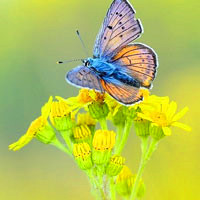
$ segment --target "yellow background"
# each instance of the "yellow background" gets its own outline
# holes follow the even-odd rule
[[[108,8],[112,0],[0,0],[0,90],[1,94],[0,103],[0,199],[5,200],[33,200],[84,199],[88,200],[92,199],[87,178],[69,158],[53,147],[44,145],[35,140],[19,152],[9,152],[7,146],[25,132],[30,122],[40,114],[40,108],[50,95],[58,95],[66,98],[76,94],[79,90],[65,83],[65,73],[79,63],[72,63],[64,65],[56,65],[56,60],[65,59],[84,58],[85,56],[74,30],[79,29],[91,55],[95,38]],[[177,101],[180,109],[187,105],[191,109],[182,121],[192,126],[193,130],[190,134],[174,128],[173,135],[162,140],[158,149],[154,154],[146,169],[143,177],[147,187],[145,200],[200,200],[199,188],[200,184],[200,128],[199,115],[200,89],[199,85],[200,61],[200,48],[199,25],[200,17],[198,9],[200,5],[198,0],[169,0],[165,1],[155,0],[130,0],[137,12],[137,17],[141,19],[145,32],[138,41],[153,47],[159,56],[159,69],[152,93],[161,96],[167,95],[173,100]],[[123,154],[126,158],[127,165],[136,173],[140,156],[140,141],[132,131]]]

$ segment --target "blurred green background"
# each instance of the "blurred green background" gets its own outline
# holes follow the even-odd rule
[[[50,95],[58,95],[64,97],[69,97],[78,93],[78,89],[66,84],[65,75],[68,70],[74,67],[79,63],[72,63],[65,65],[55,65],[56,61],[62,59],[84,58],[85,56],[74,30],[79,29],[86,43],[91,55],[95,38],[106,12],[112,1],[108,0],[16,0],[0,0],[0,64],[0,89],[1,93],[0,104],[0,189],[0,200],[32,200],[83,199],[88,200],[92,199],[87,178],[69,158],[53,147],[44,145],[35,140],[19,152],[9,152],[7,146],[18,139],[27,129],[30,122],[40,114],[40,108]],[[200,17],[199,13],[200,3],[196,0],[169,0],[165,1],[155,0],[130,0],[137,12],[137,17],[141,19],[145,32],[138,41],[149,45],[154,48],[159,56],[159,69],[152,93],[161,96],[167,95],[173,100],[177,101],[180,109],[187,105],[191,109],[182,121],[190,125],[194,129],[190,134],[178,129],[173,128],[173,135],[162,140],[157,151],[153,156],[144,173],[144,178],[147,188],[144,200],[200,200],[199,188],[200,172],[200,125],[199,121],[200,111],[199,107],[200,95],[199,75],[200,71],[200,30],[199,25]],[[140,142],[133,132],[123,153],[126,158],[128,166],[136,173],[140,156]]]

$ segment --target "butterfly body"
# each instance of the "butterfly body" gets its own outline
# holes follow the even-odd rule
[[[151,88],[154,79],[156,74],[158,64],[157,60],[157,56],[153,49],[141,43],[134,44],[130,44],[130,42],[138,38],[143,31],[140,20],[135,19],[135,11],[127,0],[114,0],[104,20],[104,22],[96,40],[93,54],[93,58],[89,58],[83,61],[83,65],[76,67],[67,73],[66,80],[71,84],[77,86],[96,90],[102,92],[106,92],[111,96],[121,103],[127,105],[137,102],[143,99],[143,95],[140,88]]]
[[[140,87],[140,82],[129,75],[127,74],[126,69],[121,67],[119,64],[115,64],[110,62],[104,61],[103,59],[97,58],[89,58],[83,63],[85,63],[85,67],[87,67],[94,71],[94,73],[102,79],[103,79],[108,82],[115,82],[117,81],[122,84],[126,84],[131,86]]]
[[[90,58],[88,59],[87,59],[86,63],[90,69],[95,71],[100,77],[106,77],[112,75],[116,69],[116,66],[111,63],[109,63],[103,60],[104,59],[96,58]]]

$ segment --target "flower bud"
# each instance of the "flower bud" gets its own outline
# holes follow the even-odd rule
[[[74,124],[74,122],[71,118],[71,111],[68,105],[64,101],[61,101],[57,102],[53,102],[51,106],[51,108],[50,119],[53,126],[59,131],[64,131],[68,130],[72,128]]]
[[[131,107],[123,107],[123,114],[128,118],[134,119],[136,116],[136,112],[135,108]]]
[[[76,143],[85,142],[89,142],[87,143],[91,144],[92,137],[91,132],[88,126],[86,125],[76,125],[78,126],[74,127],[73,132],[74,139]]]
[[[79,144],[74,144],[73,149],[73,154],[78,165],[82,170],[86,170],[90,169],[93,165],[91,157],[91,151],[90,147],[88,143],[77,143]]]
[[[155,124],[151,123],[149,129],[150,136],[156,140],[160,140],[161,139],[165,136],[161,126],[159,126]]]
[[[119,194],[124,197],[129,197],[131,194],[133,187],[135,181],[136,175],[133,175],[129,168],[126,166],[125,165],[117,177],[116,182],[116,189]],[[141,198],[144,195],[145,191],[145,186],[142,180],[140,180],[138,189],[137,194],[137,198]]]
[[[86,124],[89,128],[91,132],[92,136],[93,135],[95,130],[96,120],[92,118],[90,114],[89,113],[89,112],[85,113],[78,113],[77,118],[78,125],[84,125]]]
[[[102,164],[107,164],[110,159],[111,154],[111,150],[113,149],[115,142],[115,135],[116,135],[113,131],[103,130],[97,130],[94,135],[93,140],[93,151],[92,158],[94,163],[99,165]]]
[[[125,126],[126,116],[123,111],[125,109],[121,106],[118,110],[116,114],[112,117],[112,121],[115,126],[123,126],[121,127]]]
[[[137,196],[138,198],[142,198],[144,196],[146,188],[145,189],[145,185],[143,181],[141,180],[139,184],[139,187],[137,192]]]
[[[96,120],[94,120],[88,112],[86,113],[78,113],[77,117],[77,121],[78,125],[84,125],[85,124],[89,126],[95,126],[96,124]]]
[[[92,116],[92,118],[99,120],[99,119],[106,118],[109,112],[109,111],[108,107],[106,103],[98,102],[94,102],[88,106],[90,115]]]
[[[150,122],[139,117],[136,117],[134,121],[134,125],[135,131],[137,136],[141,137],[145,137],[149,136],[149,128]]]
[[[44,128],[37,132],[36,136],[36,140],[37,139],[41,142],[45,144],[49,144],[55,139],[56,135],[53,129],[49,123],[47,122],[46,126]]]
[[[123,167],[124,166],[125,158],[121,157],[123,156],[113,155],[111,158],[109,163],[106,169],[106,173],[110,176],[115,176],[119,174]]]
[[[120,195],[126,197],[130,196],[133,186],[134,182],[134,177],[132,173],[128,167],[126,166],[125,165],[117,177],[116,182],[116,189],[119,194]]]

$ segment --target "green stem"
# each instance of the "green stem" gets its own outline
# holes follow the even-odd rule
[[[101,126],[101,127],[103,130],[107,130],[107,123],[106,118],[101,118],[100,120],[99,118],[99,122]]]
[[[71,156],[72,156],[72,155],[68,148],[66,148],[55,136],[55,138],[51,143],[52,145],[56,147],[60,150]]]
[[[70,152],[72,152],[72,147],[73,149],[72,144],[70,139],[71,131],[72,130],[69,130],[65,131],[60,131],[60,132],[68,147]]]
[[[147,151],[149,141],[149,137],[148,136],[146,137],[141,137],[141,141],[142,139],[141,143],[142,157],[143,160],[145,155],[145,154]]]
[[[104,186],[103,183],[103,175],[101,171],[97,171],[98,181],[98,187],[101,197],[102,200],[106,200],[106,197],[103,186]]]
[[[130,130],[132,126],[132,119],[130,119],[128,118],[125,125],[124,132],[122,137],[121,142],[116,150],[116,154],[119,154],[117,155],[121,154],[122,151],[127,141],[128,135],[129,137]]]
[[[93,195],[97,197],[95,198],[101,200],[101,198],[99,194],[98,195],[99,190],[98,192],[98,187],[99,187],[96,179],[93,173],[93,170],[91,169],[87,171],[86,172],[87,176],[88,175],[90,183],[91,183],[91,190]]]
[[[111,200],[116,200],[116,196],[115,187],[114,179],[112,176],[110,179],[110,192]]]
[[[131,195],[130,200],[136,200],[137,196],[137,192],[138,192],[139,185],[142,175],[143,172],[145,167],[146,167],[146,165],[152,154],[156,149],[158,142],[158,140],[152,139],[148,149],[146,147],[146,152],[145,150],[142,154],[142,157],[138,171],[136,177],[132,191]]]

